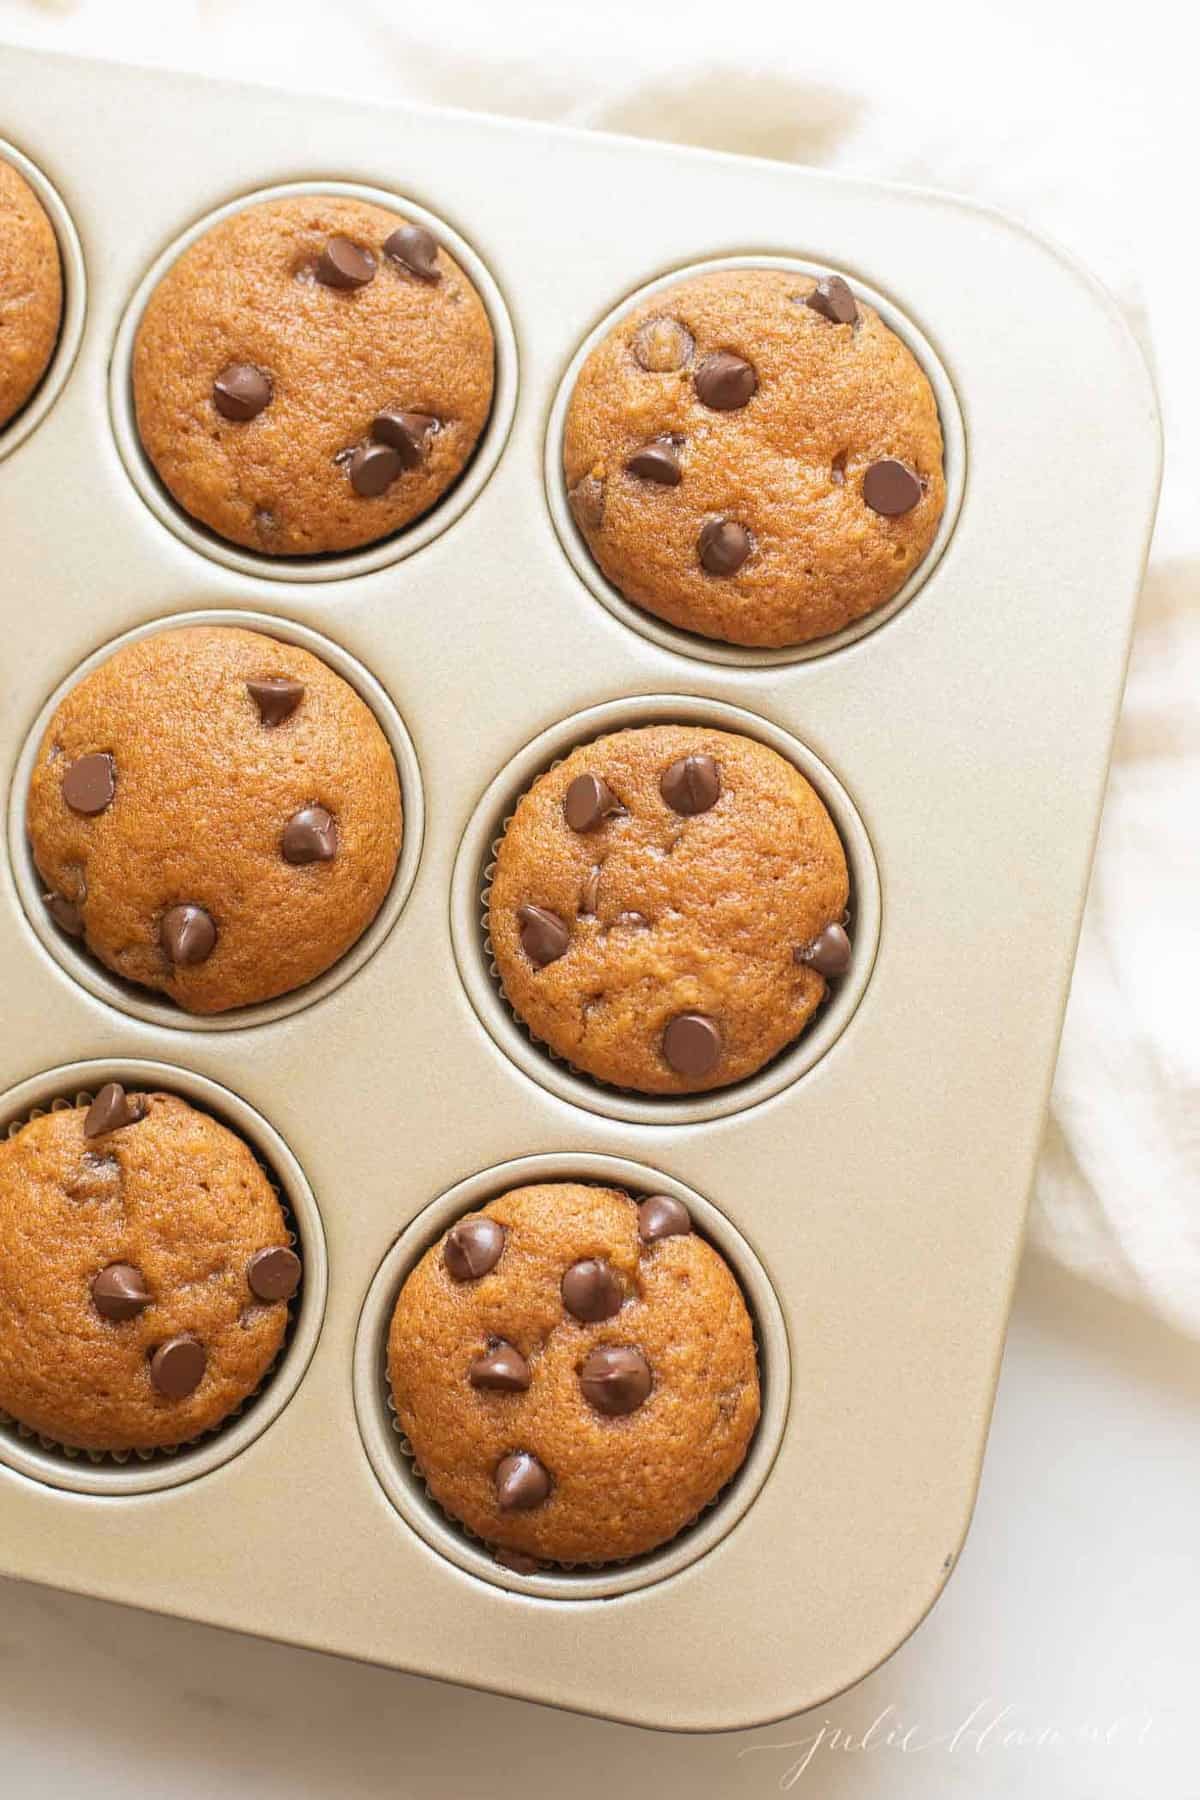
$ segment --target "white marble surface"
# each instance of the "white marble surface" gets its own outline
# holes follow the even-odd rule
[[[1026,1259],[975,1523],[957,1572],[935,1612],[881,1671],[819,1712],[750,1733],[682,1738],[618,1727],[42,1590],[0,1583],[0,1794],[101,1798],[141,1793],[201,1800],[226,1790],[255,1796],[483,1800],[562,1792],[580,1800],[620,1793],[624,1800],[741,1800],[783,1792],[840,1800],[1049,1800],[1174,1800],[1196,1791],[1190,1728],[1200,1667],[1194,1624],[1199,1587],[1195,1498],[1200,1489],[1200,1348],[1039,1260]],[[379,1603],[404,1607],[402,1592]]]

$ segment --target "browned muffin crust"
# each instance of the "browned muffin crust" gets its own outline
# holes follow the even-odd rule
[[[796,956],[832,925],[840,928],[849,895],[843,846],[821,800],[798,770],[761,742],[706,727],[656,726],[619,731],[576,749],[523,795],[498,851],[489,902],[489,934],[506,996],[533,1033],[578,1068],[608,1083],[653,1094],[698,1092],[727,1085],[756,1071],[803,1030],[828,989],[819,967]],[[692,1014],[712,1022],[718,1054],[707,1068],[671,1066],[665,1040],[672,1021]],[[691,758],[715,765],[719,793],[702,811],[682,813],[664,796],[664,778]],[[585,830],[571,828],[567,795],[586,776],[609,789],[614,806]],[[529,906],[552,916],[556,926],[529,917]]]
[[[0,1142],[0,1408],[28,1428],[61,1444],[100,1452],[179,1445],[217,1426],[257,1388],[283,1343],[288,1315],[285,1300],[263,1301],[250,1286],[247,1269],[256,1252],[290,1242],[278,1198],[247,1146],[228,1129],[171,1094],[129,1094],[142,1117],[112,1130],[86,1136],[86,1106],[50,1111]],[[204,1349],[204,1374],[192,1391],[172,1397],[154,1385],[154,1352],[181,1338]],[[94,1297],[97,1277],[116,1266],[138,1274],[148,1299],[131,1317],[106,1317]]]
[[[355,943],[382,905],[394,874],[402,833],[400,790],[394,758],[374,714],[348,683],[306,649],[237,627],[198,626],[166,629],[123,647],[69,691],[46,729],[31,780],[26,824],[52,916],[118,975],[162,992],[193,1013],[216,1013],[281,995],[317,977]],[[298,695],[292,710],[272,724],[270,692],[258,700],[251,685],[267,681]]]
[[[851,297],[854,319],[843,323],[810,305],[818,284],[808,277],[762,268],[721,271],[687,279],[651,296],[619,321],[585,361],[570,401],[564,436],[564,471],[574,516],[602,572],[630,600],[674,626],[744,646],[788,646],[826,636],[871,612],[896,594],[932,545],[945,500],[940,423],[931,385],[909,350],[862,298]],[[871,466],[898,460],[915,479],[908,511],[887,515],[871,508]]]
[[[715,1498],[743,1462],[761,1410],[753,1330],[739,1286],[719,1253],[693,1231],[642,1242],[637,1204],[621,1191],[570,1182],[517,1188],[470,1217],[497,1221],[504,1233],[500,1258],[478,1279],[455,1280],[446,1265],[444,1239],[427,1253],[403,1286],[389,1333],[388,1367],[398,1418],[430,1490],[445,1510],[490,1544],[542,1560],[600,1562],[637,1555],[671,1539]],[[649,1392],[633,1409],[616,1415],[602,1411],[589,1399],[583,1374],[598,1349],[633,1351],[645,1361]],[[573,1316],[564,1303],[564,1276],[589,1261],[599,1261],[620,1296],[619,1311],[591,1323]],[[505,1509],[498,1501],[497,1471],[513,1455],[533,1457],[546,1473],[549,1493],[536,1505]],[[524,1392],[473,1386],[471,1367],[504,1345],[526,1362],[529,1380]]]
[[[494,350],[488,315],[473,284],[445,249],[435,245],[431,265],[419,274],[383,247],[407,221],[380,206],[345,197],[305,195],[258,203],[216,224],[178,258],[153,292],[137,332],[132,363],[136,418],[142,442],[165,486],[188,513],[231,542],[273,555],[290,556],[349,550],[393,533],[431,508],[463,472],[487,419],[492,402]],[[354,451],[371,449],[377,417],[390,411],[432,422],[416,435],[409,462],[375,493],[359,493],[352,479]],[[321,278],[323,253],[339,238],[369,255],[373,273],[363,286],[336,286]],[[223,380],[234,391],[223,412],[213,385]],[[345,253],[352,278],[367,267]]]
[[[63,282],[57,240],[48,216],[27,181],[12,165],[0,158],[0,430],[30,399],[47,370],[58,339],[62,312]]]

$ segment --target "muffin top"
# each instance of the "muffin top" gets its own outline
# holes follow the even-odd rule
[[[635,1555],[668,1541],[710,1503],[741,1465],[759,1417],[759,1386],[753,1329],[739,1286],[719,1252],[692,1231],[686,1207],[666,1195],[637,1202],[619,1190],[565,1182],[517,1188],[455,1224],[418,1264],[401,1290],[388,1337],[388,1371],[398,1418],[428,1488],[448,1513],[501,1552],[542,1560],[597,1563]]]
[[[841,842],[821,799],[794,766],[756,740],[705,727],[665,725],[624,730],[579,747],[521,797],[499,849],[489,899],[489,930],[497,968],[508,1000],[536,1037],[581,1070],[605,1082],[653,1094],[682,1094],[717,1088],[752,1074],[799,1034],[850,957],[844,921],[849,876]]]
[[[168,1093],[129,1093],[109,1083],[90,1104],[51,1110],[0,1141],[0,1407],[19,1423],[60,1444],[101,1452],[177,1446],[217,1426],[256,1389],[282,1345],[300,1269],[276,1194],[245,1143],[215,1120]]]
[[[794,646],[838,631],[895,595],[932,545],[945,500],[939,416],[930,384],[908,348],[838,276],[817,280],[775,269],[747,268],[695,276],[650,296],[619,320],[585,361],[572,395],[565,425],[564,472],[573,516],[603,574],[630,600],[671,624],[704,636],[746,646]]]
[[[395,761],[374,714],[347,682],[307,650],[239,627],[171,627],[125,645],[79,682],[60,703],[42,739],[30,784],[27,827],[51,916],[117,975],[165,993],[190,1013],[215,1013],[281,995],[315,978],[348,950],[374,918],[390,887],[401,839],[401,801]]]
[[[59,253],[55,232],[43,207],[24,177],[8,162],[0,158],[0,428],[4,427],[31,397],[46,371],[57,343],[61,320],[63,287]]]
[[[263,201],[226,217],[183,252],[157,284],[138,329],[133,354],[133,388],[140,439],[165,486],[188,513],[233,543],[278,557],[344,551],[389,535],[427,511],[462,473],[489,414],[493,389],[493,338],[485,308],[469,278],[426,229],[380,206],[349,198],[314,194]]]

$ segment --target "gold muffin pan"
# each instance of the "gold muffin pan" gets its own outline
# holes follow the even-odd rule
[[[42,389],[0,440],[5,652],[0,665],[0,756],[8,795],[9,857],[0,860],[0,1117],[7,1121],[108,1077],[180,1091],[243,1132],[281,1182],[305,1243],[305,1287],[291,1341],[262,1393],[228,1427],[174,1457],[100,1473],[156,1479],[140,1492],[62,1491],[62,1472],[90,1468],[0,1431],[0,1573],[645,1725],[700,1729],[751,1725],[824,1701],[894,1650],[940,1593],[970,1520],[1159,476],[1158,427],[1148,375],[1119,315],[1084,273],[1006,219],[952,199],[779,165],[455,114],[274,93],[154,72],[0,50],[0,127],[56,222],[67,277],[64,338]],[[943,413],[950,497],[939,540],[905,593],[850,633],[795,652],[742,653],[662,628],[606,590],[564,515],[558,439],[565,395],[589,336],[650,288],[692,268],[757,263],[846,273],[923,361]],[[683,1193],[740,1277],[756,1317],[767,1410],[745,1466],[714,1506],[661,1552],[604,1570],[501,1571],[432,1505],[390,1425],[380,1339],[402,1271],[456,1209],[547,1172]],[[44,920],[22,826],[29,757],[60,688],[126,637],[198,617],[251,626],[313,648],[364,693],[397,752],[407,817],[401,870],[375,927],[327,977],[281,1002],[208,1021],[117,983]],[[488,966],[479,905],[490,849],[521,786],[582,736],[660,718],[695,719],[756,735],[796,761],[825,798],[850,853],[856,962],[804,1038],[751,1081],[712,1096],[665,1102],[603,1088],[554,1061],[510,1016]],[[297,187],[365,194],[431,223],[481,289],[497,338],[497,405],[475,460],[440,505],[402,534],[349,557],[273,562],[229,547],[184,520],[148,471],[130,429],[127,351],[149,283],[196,230],[235,205]]]

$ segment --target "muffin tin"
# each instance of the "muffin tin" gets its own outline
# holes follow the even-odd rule
[[[301,1315],[270,1385],[230,1430],[170,1461],[174,1486],[128,1493],[63,1492],[53,1466],[17,1462],[0,1427],[0,1572],[635,1723],[689,1729],[747,1726],[816,1704],[863,1675],[902,1641],[940,1592],[969,1524],[1158,483],[1159,433],[1147,372],[1117,312],[1083,273],[1008,220],[959,201],[781,166],[454,114],[285,94],[0,50],[1,132],[52,188],[67,280],[65,337],[43,388],[1,441],[0,520],[5,637],[0,728],[11,854],[0,863],[0,1117],[114,1076],[199,1096],[315,1195]],[[601,597],[564,515],[556,458],[563,382],[591,331],[659,278],[729,258],[840,270],[874,296],[926,365],[942,407],[952,499],[936,553],[866,634],[783,656],[727,655]],[[378,1352],[380,1321],[407,1261],[451,1215],[535,1171],[686,1191],[742,1279],[758,1323],[767,1412],[747,1463],[724,1497],[672,1546],[624,1569],[520,1577],[495,1568],[427,1502],[388,1427]],[[404,784],[407,858],[379,931],[296,1003],[226,1017],[221,1031],[108,983],[41,922],[21,824],[30,737],[49,695],[119,636],[198,613],[299,638],[351,675],[390,729]],[[799,1045],[742,1088],[667,1106],[614,1094],[555,1065],[508,1015],[488,971],[479,904],[490,845],[520,787],[579,736],[648,718],[708,718],[784,745],[826,795],[851,853],[855,971]],[[148,274],[198,222],[249,197],[309,181],[370,189],[433,221],[480,286],[498,334],[497,404],[486,440],[459,487],[410,532],[357,557],[264,565],[169,517],[129,437],[124,352]]]

